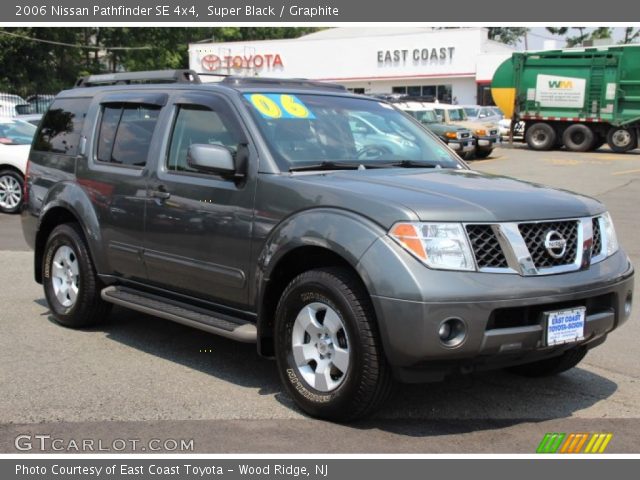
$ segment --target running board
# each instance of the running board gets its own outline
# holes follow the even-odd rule
[[[248,343],[255,343],[257,338],[256,324],[226,315],[192,306],[188,304],[167,299],[160,296],[125,287],[115,286],[108,286],[101,291],[101,296],[104,301],[147,314],[176,322],[238,341]]]

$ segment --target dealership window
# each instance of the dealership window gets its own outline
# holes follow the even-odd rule
[[[392,94],[401,94],[418,97],[422,96],[428,101],[435,101],[436,99],[440,102],[445,103],[452,103],[452,84],[443,84],[441,85],[404,86],[396,86],[392,87]]]
[[[479,105],[490,106],[494,106],[495,104],[492,97],[490,84],[477,84],[477,101]]]
[[[348,88],[347,90],[355,94],[365,94],[365,88]]]

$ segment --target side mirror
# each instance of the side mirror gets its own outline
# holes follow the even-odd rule
[[[199,144],[193,144],[188,148],[187,159],[187,163],[190,167],[195,169],[204,173],[215,173],[223,175],[232,175],[236,171],[232,154],[228,148],[219,145]]]
[[[480,113],[479,118],[485,118],[488,116],[485,114],[481,114]]]

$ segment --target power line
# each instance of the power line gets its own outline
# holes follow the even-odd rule
[[[6,35],[31,41],[48,44],[75,48],[93,50],[106,50],[115,51],[138,50],[148,50],[154,48],[151,46],[125,47],[115,47],[97,46],[74,44],[30,37],[25,35],[22,35],[11,32],[0,30],[0,34]]]

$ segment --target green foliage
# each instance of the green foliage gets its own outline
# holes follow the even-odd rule
[[[586,27],[560,27],[556,28],[552,27],[546,27],[547,31],[556,35],[565,36],[566,44],[567,47],[573,47],[582,45],[587,40],[610,38],[612,37],[612,28],[608,27],[598,27],[589,32]],[[573,36],[566,35],[572,30],[576,30],[578,31],[577,35],[571,35]],[[629,43],[628,41],[623,43]]]
[[[517,44],[520,39],[525,36],[529,29],[524,27],[488,27],[489,33],[488,35],[490,39],[498,41],[502,43],[513,45]]]
[[[14,35],[0,34],[0,91],[25,95],[33,93],[55,93],[60,90],[72,86],[78,77],[92,73],[101,73],[115,71],[119,69],[131,71],[161,69],[188,68],[188,44],[203,41],[238,41],[293,38],[318,30],[314,28],[272,27],[251,27],[247,28],[233,27],[137,27],[85,27],[79,28],[41,27],[1,28],[0,30]],[[69,44],[73,46],[57,45],[36,41],[30,39]],[[108,47],[146,47],[143,49],[112,49]]]

